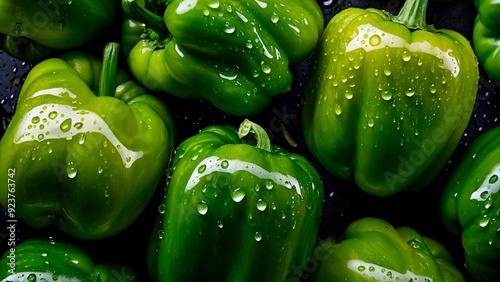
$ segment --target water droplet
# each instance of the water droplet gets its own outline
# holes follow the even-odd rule
[[[254,189],[257,193],[260,189],[260,185],[256,184],[255,188]]]
[[[371,118],[368,122],[368,126],[371,127],[375,126],[374,125],[374,120],[372,119]]]
[[[79,137],[78,142],[80,145],[84,144],[86,139],[86,135],[84,134],[80,134]]]
[[[220,5],[219,1],[214,1],[216,2],[209,3],[208,5],[210,8],[217,9]]]
[[[165,212],[165,204],[161,203],[163,204],[161,204],[158,206],[158,210],[160,214],[164,214]]]
[[[71,165],[70,164],[67,168],[67,173],[68,177],[72,179],[76,177],[77,173],[77,169]]]
[[[381,97],[382,95],[382,99],[388,101],[392,99],[392,93],[390,91],[386,90],[384,92],[383,90]]]
[[[430,88],[429,89],[430,93],[435,94],[437,90],[435,84],[431,84]]]
[[[414,91],[410,88],[406,91],[405,95],[408,97],[410,97],[414,96],[415,92],[416,91]]]
[[[268,190],[272,190],[274,188],[274,184],[272,180],[266,180],[265,185]]]
[[[60,124],[60,127],[61,131],[66,132],[68,132],[70,129],[72,124],[72,120],[69,118],[65,120]]]
[[[208,9],[203,9],[202,13],[203,13],[204,16],[209,16],[210,13]]]
[[[110,195],[109,190],[107,189],[105,189],[104,195],[107,199]]]
[[[391,70],[389,69],[384,69],[384,73],[386,76],[390,76],[391,74]]]
[[[74,124],[74,128],[78,130],[81,130],[83,127],[83,123],[79,122],[78,122]]]
[[[271,72],[271,68],[263,62],[261,62],[261,68],[264,73],[269,74]]]
[[[245,45],[246,45],[247,48],[250,49],[254,46],[253,45],[251,41],[252,40],[247,40]]]
[[[420,249],[422,246],[420,241],[413,239],[412,239],[407,242],[409,246],[415,249]]]
[[[38,124],[40,122],[40,118],[37,116],[36,116],[32,118],[31,122],[34,124]]]
[[[271,22],[273,23],[277,23],[279,20],[279,18],[277,14],[273,14],[271,18]]]
[[[402,56],[403,61],[407,62],[410,61],[411,58],[411,54],[406,51],[403,51]]]
[[[336,115],[340,115],[342,112],[342,110],[340,104],[336,104],[334,110],[334,111]]]
[[[205,215],[208,211],[208,206],[205,201],[202,201],[198,204],[197,208],[197,212],[198,211],[200,215]]]
[[[257,202],[257,209],[260,211],[265,211],[267,207],[267,202],[262,199],[258,199]]]
[[[349,100],[351,100],[353,97],[353,92],[352,92],[348,90],[346,90],[345,94],[345,98]]]
[[[490,218],[491,217],[484,217],[480,220],[479,224],[481,227],[485,227],[489,224]]]
[[[33,273],[32,273],[28,275],[27,280],[27,281],[31,282],[35,282],[37,279],[35,274]]]
[[[366,270],[366,267],[362,265],[361,265],[359,266],[358,267],[358,271],[362,272]]]
[[[223,224],[221,220],[219,220],[218,223],[218,227],[222,229],[223,228]]]
[[[259,231],[255,232],[255,236],[254,237],[257,242],[261,241],[262,240],[262,236],[261,232],[257,232]]]
[[[376,35],[371,36],[369,40],[369,44],[372,46],[376,46],[380,45],[381,41],[381,40],[380,36],[375,34]]]
[[[236,202],[241,202],[245,196],[246,195],[245,191],[241,188],[235,188],[235,189],[231,191],[231,195],[232,199]]]
[[[18,36],[23,34],[24,30],[24,28],[22,24],[23,23],[17,22],[14,27],[13,33]]]
[[[57,29],[62,29],[64,28],[66,24],[64,20],[60,19],[62,20],[56,21],[58,20],[54,21],[54,25],[56,29],[59,28]]]
[[[198,173],[202,174],[203,173],[206,171],[206,166],[205,164],[201,164],[203,165],[199,166],[198,171]]]
[[[227,160],[223,160],[225,161],[222,161],[221,166],[223,169],[227,169],[229,165],[229,162]]]
[[[49,113],[48,117],[53,120],[54,119],[57,117],[58,113],[55,111],[53,111]]]
[[[235,29],[235,27],[230,25],[229,23],[227,24],[226,25],[226,26],[224,30],[225,33],[230,34],[234,33]]]
[[[158,237],[161,241],[163,239],[164,231],[163,230],[159,230],[158,233]]]
[[[496,175],[492,175],[489,179],[489,183],[492,184],[496,183],[498,180],[498,176]]]

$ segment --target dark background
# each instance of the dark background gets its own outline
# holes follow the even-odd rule
[[[322,176],[325,189],[325,199],[321,226],[317,239],[338,238],[349,223],[366,216],[379,217],[386,220],[394,226],[406,226],[414,228],[423,235],[434,239],[443,244],[453,256],[456,264],[469,281],[473,281],[468,275],[463,265],[463,251],[459,237],[447,232],[440,219],[439,204],[440,194],[451,172],[467,147],[478,135],[498,125],[500,115],[497,109],[499,84],[489,80],[482,69],[475,109],[465,133],[453,156],[434,182],[421,193],[409,195],[403,194],[385,198],[377,198],[363,193],[352,183],[341,181],[331,176],[317,163],[313,161],[303,142],[300,117],[300,102],[310,63],[309,58],[294,68],[294,83],[291,90],[275,98],[272,104],[262,112],[249,118],[267,129],[273,143],[281,146],[290,151],[305,155],[312,161]],[[138,220],[124,232],[108,240],[96,241],[77,241],[51,228],[40,230],[29,228],[18,221],[16,239],[18,243],[30,237],[48,237],[74,242],[88,249],[94,254],[98,262],[113,261],[132,267],[141,277],[145,277],[145,252],[158,206],[161,200],[164,186],[162,182],[148,208]],[[243,119],[225,114],[204,101],[179,99],[174,97],[165,97],[165,101],[170,107],[176,119],[180,140],[190,137],[206,126],[225,123],[237,126]],[[470,40],[472,36],[472,26],[476,13],[472,0],[441,1],[429,0],[427,22],[437,27],[456,30]],[[0,50],[0,112],[2,119],[0,130],[0,138],[15,109],[17,96],[24,80],[32,65],[10,57]],[[334,1],[318,0],[324,12],[326,22],[340,10],[351,6],[363,8],[372,7],[397,13],[403,4],[402,0],[367,0],[363,1],[349,0],[338,4]],[[7,251],[7,233],[4,210],[0,210],[0,253]],[[297,143],[298,147],[292,147],[286,142],[280,124],[284,125]],[[308,276],[307,270],[303,278]]]

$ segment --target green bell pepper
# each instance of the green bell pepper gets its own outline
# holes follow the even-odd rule
[[[127,267],[113,263],[100,264],[95,263],[89,252],[71,243],[59,241],[55,241],[38,238],[33,238],[25,241],[10,249],[5,252],[0,260],[0,281],[7,282],[64,281],[96,282],[127,281],[139,281],[134,271]]]
[[[36,63],[53,56],[63,50],[70,50],[104,37],[116,23],[121,10],[120,3],[114,0],[80,0],[76,1],[68,0],[0,0],[0,48],[13,57],[32,63]]]
[[[363,191],[374,196],[390,196],[404,190],[408,192],[423,189],[434,179],[454,151],[470,119],[478,87],[479,70],[476,58],[468,40],[455,31],[444,29],[436,30],[425,23],[427,0],[407,0],[397,16],[377,9],[347,8],[335,15],[328,24],[314,57],[311,72],[304,93],[302,116],[305,143],[315,158],[334,176],[347,180],[354,180]]]
[[[500,16],[500,2],[493,0],[475,0],[474,3],[478,13],[474,23],[473,30],[472,44],[480,65],[484,68],[485,72],[495,81],[500,81],[500,21],[498,20]]]
[[[449,252],[438,242],[430,238],[423,236],[415,230],[409,227],[401,227],[395,228],[384,220],[378,218],[366,217],[357,220],[350,224],[338,241],[330,239],[320,242],[314,251],[321,259],[318,263],[318,268],[313,274],[312,282],[357,281],[431,281],[436,282],[465,281],[463,275],[453,264],[453,260]]]
[[[443,222],[450,232],[461,236],[462,244],[465,254],[465,266],[472,276],[479,281],[496,281],[500,275],[500,237],[498,236],[500,228],[500,194],[498,193],[500,186],[499,178],[500,174],[500,128],[494,128],[484,133],[475,139],[451,174],[442,195],[441,207]]]
[[[318,231],[323,199],[323,188],[319,174],[306,158],[271,144],[268,136],[263,128],[245,119],[238,131],[231,126],[210,126],[184,141],[177,149],[173,159],[171,177],[168,184],[162,220],[163,224],[157,254],[157,268],[159,281],[284,281],[285,277],[298,279],[304,266],[313,249]],[[252,141],[248,134],[253,134],[257,141],[255,146]]]
[[[0,182],[5,183],[0,191],[0,203],[7,210],[15,202],[15,215],[30,226],[42,228],[53,224],[64,232],[81,239],[99,239],[113,236],[128,227],[142,212],[148,203],[160,180],[164,175],[175,140],[175,125],[165,104],[155,96],[145,94],[143,88],[128,78],[124,71],[117,70],[117,61],[119,54],[119,44],[109,43],[105,49],[103,61],[80,52],[73,52],[61,58],[50,58],[36,65],[29,73],[20,92],[16,111],[0,143],[1,158],[0,163]]]
[[[292,75],[290,68],[306,58],[316,46],[324,26],[322,11],[315,0],[261,1],[245,1],[211,0],[189,1],[180,0],[166,1],[123,0],[123,8],[132,21],[128,20],[124,25],[123,35],[128,40],[134,38],[134,48],[127,54],[129,67],[136,79],[148,88],[161,93],[168,93],[179,97],[207,100],[226,113],[239,116],[245,116],[258,113],[270,103],[273,97],[290,89],[292,81]],[[121,42],[126,47],[132,43]]]

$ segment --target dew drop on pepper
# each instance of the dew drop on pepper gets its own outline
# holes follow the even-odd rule
[[[241,202],[244,198],[246,194],[244,190],[243,189],[238,187],[231,191],[231,198],[236,202]]]
[[[257,209],[260,211],[265,211],[267,207],[267,203],[266,201],[262,199],[258,199],[257,202]]]
[[[202,201],[198,204],[197,209],[198,213],[201,215],[205,215],[208,211],[208,206],[205,201]]]
[[[262,236],[261,232],[257,232],[259,231],[256,232],[254,237],[257,242],[261,241],[262,240]]]

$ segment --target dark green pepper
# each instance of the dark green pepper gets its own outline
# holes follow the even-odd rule
[[[500,23],[499,19],[500,15],[500,2],[493,0],[475,0],[474,3],[478,13],[473,26],[473,36],[472,41],[473,47],[478,59],[479,63],[493,80],[500,81]]]
[[[136,45],[127,55],[130,68],[135,77],[147,88],[185,98],[205,99],[226,113],[241,116],[255,114],[264,109],[276,95],[283,93],[290,89],[292,81],[292,75],[290,68],[304,59],[313,51],[323,30],[323,15],[315,0],[257,1],[200,0],[196,1],[155,1],[123,0],[123,8],[134,21],[126,20],[123,33],[128,40],[135,37],[134,44],[122,42],[124,46]]]
[[[338,241],[328,239],[323,241],[316,247],[315,252],[321,260],[312,280],[316,282],[326,282],[347,281],[351,282],[364,281],[429,281],[438,282],[465,281],[463,275],[453,264],[453,260],[449,252],[438,242],[430,238],[423,236],[417,231],[409,227],[401,227],[395,228],[383,219],[367,217],[351,223]]]
[[[76,48],[106,36],[118,19],[121,10],[119,1],[111,0],[80,0],[76,1],[68,0],[0,0],[0,48],[12,56],[32,63],[36,63],[53,56],[63,50],[68,50]]]
[[[12,120],[0,142],[0,170],[7,172],[0,174],[0,181],[7,184],[0,191],[0,203],[7,210],[15,200],[15,215],[32,227],[45,227],[53,224],[63,231],[75,237],[85,239],[99,239],[113,236],[128,227],[142,212],[148,203],[160,180],[164,175],[175,139],[175,125],[165,104],[155,96],[145,94],[144,89],[116,68],[119,54],[118,45],[110,43],[105,50],[104,60],[99,60],[87,54],[75,52],[66,55],[62,58],[51,58],[36,65],[29,73],[20,92],[17,107]]]
[[[468,40],[455,31],[443,29],[437,30],[425,23],[427,0],[408,0],[397,16],[375,9],[348,8],[336,14],[328,24],[312,62],[313,66],[305,91],[302,117],[305,143],[311,152],[330,173],[342,179],[354,180],[364,192],[377,196],[391,196],[403,190],[414,191],[424,188],[434,179],[454,151],[470,119],[478,87],[479,72],[476,58]]]
[[[441,207],[443,222],[452,233],[461,236],[462,243],[465,253],[465,266],[472,276],[479,281],[496,281],[500,276],[500,239],[499,235],[500,225],[500,196],[498,192],[500,188],[500,128],[494,128],[484,133],[474,140],[452,173],[443,192]]]
[[[159,281],[284,281],[285,277],[298,279],[305,264],[313,249],[318,231],[323,199],[323,187],[318,173],[305,157],[287,152],[282,148],[272,145],[264,129],[246,119],[238,131],[230,126],[210,126],[184,141],[177,149],[173,159],[171,176],[166,192],[162,229],[157,260]],[[246,135],[252,133],[258,141],[253,145],[252,139]]]
[[[0,281],[5,282],[13,282],[58,281],[67,282],[71,281],[86,282],[139,281],[134,271],[127,267],[112,263],[99,264],[94,261],[89,252],[71,243],[34,238],[25,241],[10,249],[5,252],[0,260]]]

